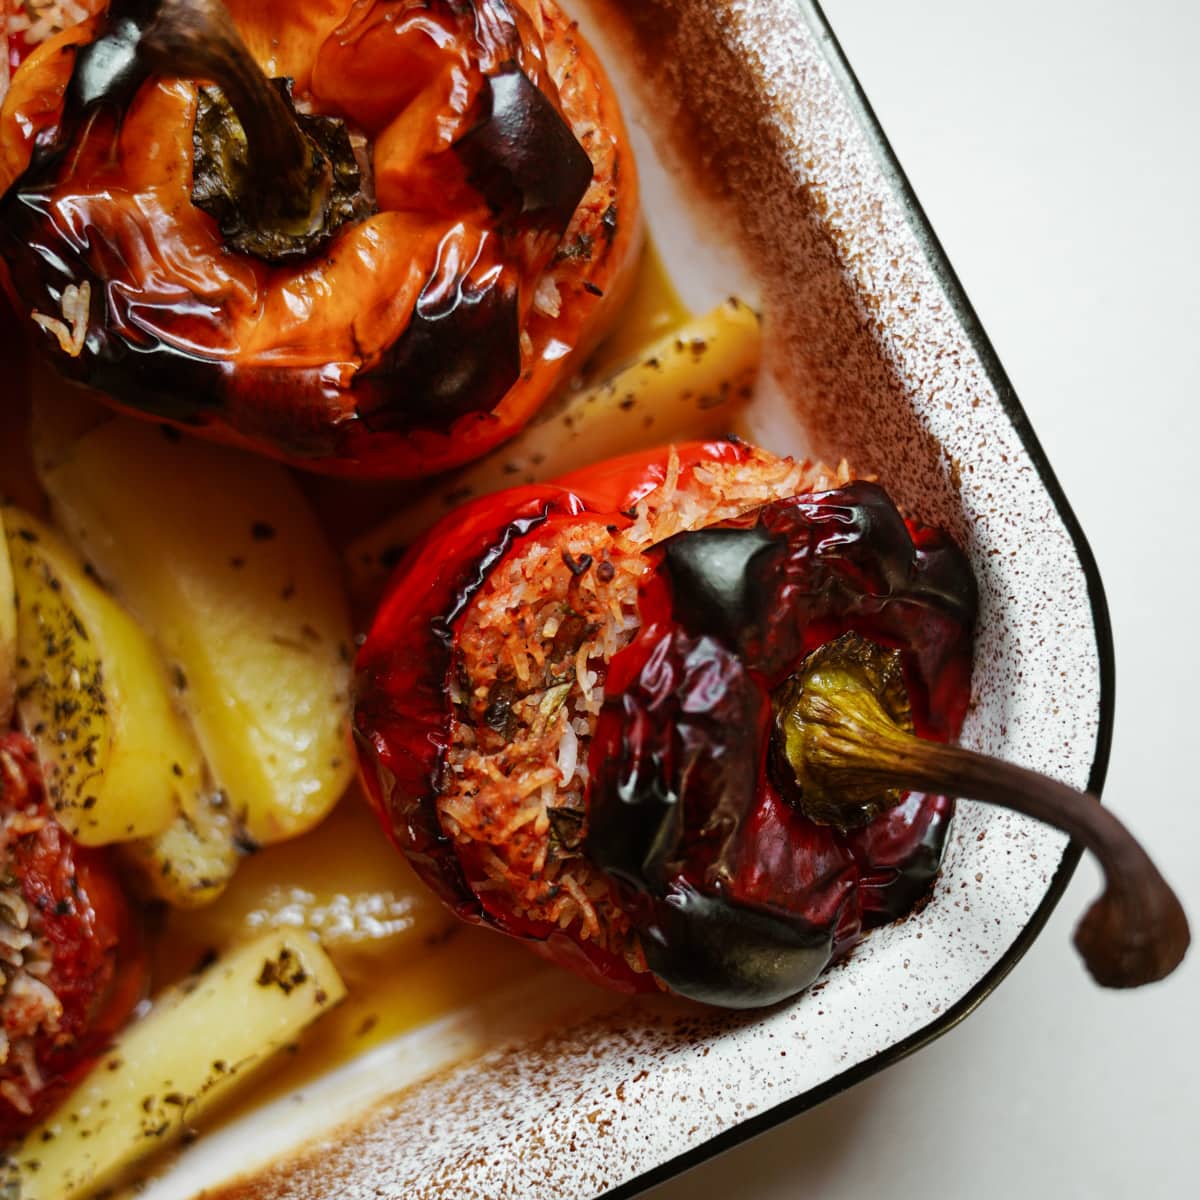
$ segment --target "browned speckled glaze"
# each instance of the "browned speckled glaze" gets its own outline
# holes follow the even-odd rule
[[[793,74],[781,69],[788,39],[803,36],[794,5],[782,2],[732,4],[711,0],[612,0],[627,22],[620,40],[637,65],[636,73],[671,144],[665,149],[717,208],[737,221],[740,244],[762,288],[771,367],[787,393],[798,398],[813,456],[831,462],[850,454],[859,472],[883,475],[899,502],[963,534],[964,525],[949,460],[910,399],[912,386],[889,353],[897,316],[923,321],[920,310],[936,300],[920,277],[919,264],[886,254],[890,231],[882,206],[876,164],[849,156],[836,134],[809,148],[797,134],[828,129],[828,86],[809,87],[810,71],[799,61]],[[791,9],[790,27],[766,37],[773,14]],[[940,371],[958,364],[939,362],[957,348],[945,343],[934,354]]]
[[[627,56],[614,73],[652,94],[655,130],[672,129],[761,282],[774,373],[801,408],[812,450],[824,457],[850,456],[860,470],[876,472],[906,507],[964,537],[980,576],[983,607],[973,706],[964,741],[1084,786],[1103,755],[1101,667],[1088,583],[1070,533],[1027,451],[947,285],[828,55],[819,24],[796,0],[591,0],[588,8],[634,17],[623,35]],[[914,1044],[981,995],[990,969],[1010,964],[1027,926],[1055,884],[1065,839],[1020,818],[964,803],[937,891],[923,911],[871,937],[848,963],[795,1003],[759,1015],[708,1015],[665,1000],[620,1003],[519,1045],[502,1047],[417,1085],[300,1156],[219,1193],[224,1200],[555,1198],[596,1196],[701,1147],[745,1121],[826,1093],[839,1076],[885,1058],[897,1044]]]

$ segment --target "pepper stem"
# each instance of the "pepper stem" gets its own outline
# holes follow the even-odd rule
[[[880,678],[893,679],[899,672],[899,652],[886,650],[855,634],[848,634],[816,650],[776,696],[776,764],[791,772],[787,789],[806,814],[823,823],[854,826],[894,805],[907,789],[974,799],[1008,808],[1064,830],[1096,855],[1105,873],[1105,888],[1076,929],[1075,943],[1094,979],[1105,987],[1136,987],[1165,977],[1182,961],[1190,941],[1188,923],[1180,902],[1141,846],[1098,798],[1021,767],[967,749],[922,740],[898,725],[881,696]]]
[[[333,173],[329,160],[302,129],[297,115],[280,90],[267,78],[249,51],[222,0],[161,0],[156,17],[139,39],[138,54],[153,72],[167,76],[206,79],[219,85],[240,124],[245,142],[245,169],[233,172],[236,201],[245,223],[279,238],[312,238],[324,228],[333,195]]]

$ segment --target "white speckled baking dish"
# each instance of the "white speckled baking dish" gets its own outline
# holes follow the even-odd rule
[[[1104,779],[1113,705],[1112,653],[1103,595],[1091,555],[1011,389],[815,3],[804,0],[564,0],[592,35],[623,94],[645,180],[649,226],[685,298],[698,309],[733,290],[758,300],[766,316],[771,370],[754,409],[755,433],[773,450],[851,459],[859,471],[875,472],[908,510],[952,529],[969,548],[981,585],[981,631],[965,743],[1098,791]],[[960,807],[936,894],[919,914],[874,934],[808,995],[766,1014],[718,1015],[668,1000],[624,1001],[546,968],[519,988],[373,1052],[311,1089],[201,1141],[141,1194],[148,1200],[183,1200],[208,1187],[232,1197],[528,1199],[627,1196],[880,1070],[949,1029],[996,987],[1040,930],[1078,859],[1065,837],[1016,816],[964,802]]]

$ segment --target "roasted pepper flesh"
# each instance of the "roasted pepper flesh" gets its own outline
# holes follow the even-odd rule
[[[15,73],[0,119],[0,190],[9,287],[35,338],[66,374],[106,391],[123,408],[323,470],[366,476],[416,477],[478,457],[521,426],[594,343],[621,302],[638,235],[636,175],[612,92],[588,46],[550,0],[438,0],[432,3],[317,1],[228,5],[242,39],[267,77],[289,80],[298,108],[333,120],[356,147],[363,204],[319,252],[271,263],[232,247],[200,197],[220,190],[202,165],[222,156],[201,135],[209,123],[240,145],[237,121],[220,113],[198,128],[195,71],[168,74],[172,43],[154,32],[173,0],[113,0],[106,11],[37,48]],[[270,195],[272,180],[248,184]]]

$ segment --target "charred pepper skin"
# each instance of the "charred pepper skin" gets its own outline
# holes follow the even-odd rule
[[[852,627],[902,649],[919,731],[944,740],[957,735],[968,699],[976,588],[966,560],[946,536],[905,522],[880,488],[868,483],[772,504],[725,526],[677,536],[649,554],[655,565],[638,597],[640,631],[608,664],[605,698],[588,753],[591,782],[582,851],[608,878],[636,929],[649,971],[644,973],[579,935],[579,930],[538,927],[513,913],[496,893],[473,893],[456,846],[440,827],[436,805],[451,738],[451,662],[462,615],[490,572],[527,537],[547,536],[555,521],[595,519],[614,535],[629,526],[634,506],[668,476],[666,450],[597,465],[551,485],[532,486],[475,501],[441,523],[400,565],[358,661],[356,726],[367,788],[391,836],[425,879],[460,916],[530,940],[543,955],[610,987],[633,992],[657,986],[721,1007],[761,1007],[801,991],[869,928],[905,914],[928,892],[938,869],[953,806],[945,797],[915,794],[865,828],[845,830],[814,824],[790,802],[771,768],[772,693],[812,648]],[[678,447],[680,471],[699,463],[741,463],[749,451],[733,442]]]
[[[0,734],[0,824],[3,828],[4,889],[19,898],[28,916],[29,945],[17,955],[43,951],[50,955],[49,967],[37,975],[57,999],[61,1009],[52,1020],[23,1035],[6,1019],[7,1052],[0,1066],[0,1145],[17,1138],[38,1123],[94,1064],[146,993],[147,971],[140,930],[104,852],[78,847],[54,820],[45,798],[32,744],[20,734]],[[17,1052],[18,1038],[27,1039],[40,1086],[32,1089]],[[7,923],[13,920],[13,903],[7,900],[0,908]],[[7,954],[6,976],[18,969]],[[23,1103],[14,1103],[13,1094],[23,1094]]]
[[[254,174],[254,148],[222,173],[238,120],[207,87],[203,120],[197,125],[196,69],[172,79],[156,24],[169,9],[210,0],[113,0],[102,13],[37,48],[14,74],[0,127],[0,244],[10,293],[31,337],[66,376],[107,393],[118,408],[324,472],[367,478],[413,478],[442,471],[484,454],[520,428],[590,350],[624,301],[640,236],[636,171],[612,90],[593,54],[551,0],[440,0],[396,14],[388,3],[228,1],[247,51],[301,108],[318,163],[329,158],[340,187],[336,222],[291,249],[278,239],[240,240],[244,216],[231,182]],[[269,262],[245,249],[251,243],[279,251]]]
[[[900,650],[921,735],[942,741],[958,735],[968,699],[976,594],[973,575],[963,553],[943,534],[907,524],[880,486],[856,482],[837,491],[769,504],[740,524],[680,534],[661,547],[662,564],[639,600],[644,623],[636,639],[611,662],[605,707],[592,742],[588,853],[593,862],[621,884],[652,971],[676,993],[728,1008],[764,1007],[803,990],[868,927],[901,916],[930,888],[940,863],[952,806],[944,797],[915,796],[860,830],[815,825],[791,806],[771,763],[771,695],[815,648],[851,629]]]

